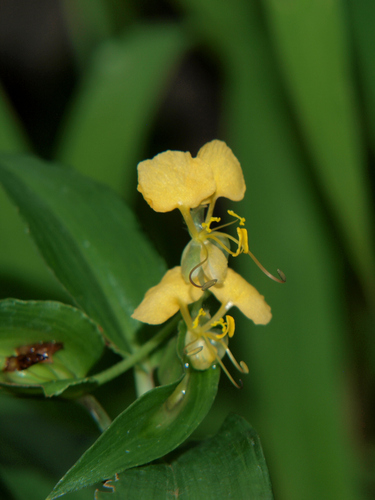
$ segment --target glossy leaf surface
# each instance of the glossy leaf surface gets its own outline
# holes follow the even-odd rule
[[[108,489],[111,485],[114,489],[110,498],[117,500],[123,499],[134,500],[141,498],[151,498],[155,500],[173,499],[200,500],[212,498],[225,500],[231,498],[254,500],[273,500],[271,484],[259,437],[255,431],[243,418],[236,415],[230,415],[226,420],[217,434],[212,438],[197,444],[166,464],[154,464],[139,468],[134,468],[119,475],[118,481],[114,480],[107,483]],[[105,500],[109,498],[105,492],[97,492],[98,500]]]
[[[200,372],[189,370],[180,383],[176,383],[154,389],[146,393],[115,419],[112,424],[84,454],[59,482],[48,498],[52,499],[64,494],[112,477],[116,474],[134,466],[142,465],[163,456],[173,450],[188,438],[204,418],[211,407],[216,395],[220,372],[219,367]]]

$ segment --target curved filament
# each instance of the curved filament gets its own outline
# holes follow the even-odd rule
[[[249,249],[248,254],[259,268],[271,279],[277,282],[281,283],[285,283],[286,281],[286,277],[284,273],[279,269],[277,269],[277,272],[279,276],[279,278],[278,278],[274,276],[268,271],[265,268],[252,253]]]
[[[198,284],[193,280],[192,275],[196,269],[197,269],[203,266],[208,259],[208,253],[206,257],[202,262],[193,267],[189,274],[189,280],[192,285],[205,291],[216,284],[217,283],[217,279],[213,279],[206,282],[202,285]]]

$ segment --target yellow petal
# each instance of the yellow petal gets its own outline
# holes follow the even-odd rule
[[[183,206],[190,208],[195,208],[204,200],[208,198],[215,192],[216,186],[212,169],[199,158],[192,158],[189,152],[167,151],[156,156],[151,160],[146,160],[138,164],[138,189],[142,194],[149,205],[157,212],[168,212]]]
[[[255,324],[267,324],[270,320],[272,316],[270,306],[265,302],[264,298],[257,290],[238,274],[228,267],[228,272],[223,285],[219,286],[215,285],[209,289],[216,297],[219,301],[230,306],[237,306],[248,318],[253,320]]]
[[[201,297],[202,293],[201,289],[197,288],[190,284],[186,284],[182,276],[181,267],[179,266],[170,270],[165,274],[160,283],[147,291],[143,300],[132,315],[133,318],[148,324],[160,324],[166,321],[178,311],[180,302],[187,304],[197,301]]]
[[[242,170],[239,162],[225,142],[217,140],[213,140],[202,147],[199,151],[197,157],[201,159],[206,163],[210,165],[213,170],[216,183],[216,189],[215,198],[225,197],[234,201],[238,201],[243,199],[246,188]]]

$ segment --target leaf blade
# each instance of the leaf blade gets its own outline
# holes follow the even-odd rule
[[[21,214],[28,224],[33,238],[47,263],[78,304],[104,329],[104,333],[115,349],[124,353],[129,352],[135,333],[141,324],[129,317],[148,288],[158,282],[165,268],[163,261],[153,250],[139,228],[133,214],[112,191],[84,177],[73,170],[61,168],[30,157],[2,155],[0,159],[0,179],[9,195],[19,208]]]
[[[139,25],[128,32],[124,36],[105,41],[96,50],[89,69],[71,105],[61,136],[57,156],[63,163],[73,166],[83,173],[111,186],[116,191],[124,192],[127,201],[134,199],[134,195],[129,188],[135,184],[135,171],[131,168],[140,160],[139,152],[149,131],[149,124],[155,114],[166,84],[179,60],[187,50],[188,44],[184,33],[180,26],[171,24],[155,24],[153,25]]]
[[[134,402],[130,407],[117,417],[111,425],[84,454],[59,482],[49,496],[49,500],[69,492],[85,487],[112,476],[128,468],[143,464],[165,455],[174,449],[186,439],[200,423],[211,407],[216,394],[220,373],[220,368],[206,370],[205,372],[188,371],[188,379],[184,378],[181,382],[159,387],[150,391]]]
[[[118,480],[111,480],[108,487],[112,486],[114,490],[112,494],[113,499],[123,499],[152,498],[156,500],[171,499],[178,497],[196,500],[207,498],[223,499],[232,498],[244,498],[256,500],[273,500],[271,483],[259,437],[256,432],[243,418],[236,415],[230,415],[226,419],[219,431],[215,436],[200,443],[179,455],[177,459],[169,461],[165,464],[152,464],[148,466],[131,469],[119,475]],[[97,492],[97,499],[106,500],[106,492]]]

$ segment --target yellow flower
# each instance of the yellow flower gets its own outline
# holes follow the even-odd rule
[[[185,352],[194,368],[204,371],[217,361],[235,386],[238,385],[220,360],[227,354],[237,369],[243,373],[248,373],[246,363],[236,361],[228,347],[228,339],[234,335],[235,327],[234,319],[225,313],[233,306],[238,307],[246,316],[257,324],[267,324],[272,317],[269,306],[255,288],[244,280],[240,275],[229,269],[224,285],[220,286],[214,285],[209,289],[222,304],[212,318],[208,312],[201,309],[194,320],[190,316],[188,305],[202,298],[202,290],[186,283],[181,276],[181,267],[175,267],[167,272],[159,284],[149,290],[146,294],[142,302],[133,313],[132,317],[146,323],[153,324],[162,324],[171,317],[179,310],[185,322],[187,329],[185,340]]]
[[[238,255],[240,240],[211,229],[210,225],[221,220],[212,216],[216,200],[220,197],[225,197],[237,202],[243,198],[246,188],[240,164],[229,147],[223,141],[215,140],[206,144],[200,149],[196,158],[192,158],[189,152],[167,151],[156,156],[152,159],[141,162],[138,166],[138,189],[152,208],[159,212],[167,212],[178,208],[182,213],[192,239],[192,245],[188,246],[183,255],[181,262],[185,281],[197,286],[206,288],[215,283],[221,284],[226,278],[228,254]],[[238,246],[236,253],[230,250],[229,238],[233,240]],[[242,219],[235,215],[243,224]],[[192,273],[197,270],[195,277]]]
[[[235,326],[234,319],[227,314],[225,320],[220,316],[221,312],[220,309],[212,319],[202,307],[193,321],[188,311],[183,312],[187,328],[187,332],[185,338],[185,352],[189,359],[190,364],[196,369],[201,370],[206,370],[217,361],[235,386],[239,387],[230,374],[221,360],[226,353],[238,370],[243,373],[248,373],[248,368],[244,362],[238,363],[235,359],[228,347],[228,337],[234,336]]]
[[[186,310],[188,305],[200,299],[203,293],[201,289],[186,283],[182,277],[181,267],[177,266],[166,273],[159,284],[147,291],[143,300],[132,315],[133,318],[148,324],[162,324],[179,311]],[[272,317],[270,307],[265,301],[263,296],[251,285],[238,274],[229,268],[226,280],[222,286],[214,285],[209,289],[222,304],[220,308],[221,317],[233,306],[238,307],[242,313],[256,324],[267,324]]]
[[[223,196],[235,201],[241,200],[244,196],[246,188],[240,164],[228,146],[223,141],[215,140],[208,143],[200,149],[196,158],[192,158],[190,152],[169,151],[156,155],[153,159],[140,162],[138,166],[138,189],[142,194],[149,205],[157,212],[167,212],[178,208],[184,211],[197,207],[204,202]]]
[[[228,214],[235,219],[231,222],[219,225],[221,219],[213,216],[215,204],[220,196],[237,202],[243,198],[246,188],[241,167],[236,157],[223,141],[214,140],[202,147],[195,159],[188,153],[176,151],[167,151],[138,164],[138,188],[147,202],[155,211],[166,212],[179,209],[185,221],[192,239],[183,252],[180,267],[176,267],[167,272],[159,284],[150,289],[131,317],[150,324],[161,324],[180,311],[187,328],[185,339],[185,353],[194,369],[205,370],[217,361],[233,383],[238,386],[221,361],[226,353],[240,372],[247,373],[248,369],[244,362],[237,363],[228,347],[228,338],[233,336],[235,328],[234,319],[226,313],[233,305],[256,324],[267,324],[272,317],[270,308],[258,291],[238,274],[228,267],[228,257],[245,253],[251,256],[255,262],[268,276],[277,281],[284,282],[285,276],[279,271],[280,279],[276,278],[266,271],[249,250],[244,218],[229,209]],[[209,312],[202,308],[193,320],[188,305],[204,298],[203,294],[207,289],[221,304],[217,312],[211,317]],[[237,222],[237,237],[224,233],[222,229]],[[235,251],[231,249],[230,241],[236,245]]]

